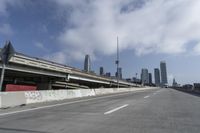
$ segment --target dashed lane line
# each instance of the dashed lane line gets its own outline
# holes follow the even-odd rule
[[[110,114],[114,112],[119,110],[128,106],[128,104],[126,104],[124,105],[111,110],[104,113],[105,115]]]

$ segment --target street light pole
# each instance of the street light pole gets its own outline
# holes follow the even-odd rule
[[[2,69],[1,73],[0,86],[0,93],[2,91],[2,87],[4,78],[5,68],[5,63],[2,63]]]
[[[117,68],[117,86],[119,89],[119,47],[118,44],[119,46],[118,42],[119,44],[118,37],[117,35],[117,58],[116,62]]]
[[[136,74],[136,88],[137,86],[137,72]]]

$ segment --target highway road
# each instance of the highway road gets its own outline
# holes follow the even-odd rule
[[[92,97],[54,102],[35,104],[7,109],[0,110],[0,133],[200,133],[200,97],[167,88],[165,89],[148,90],[139,92],[132,92]]]

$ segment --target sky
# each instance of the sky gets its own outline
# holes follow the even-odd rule
[[[169,83],[171,83],[173,78],[176,78],[176,81],[181,84],[200,82],[200,5],[200,0],[0,0],[0,46],[3,47],[7,39],[11,41],[16,51],[32,56],[46,59],[78,68],[83,69],[84,56],[89,53],[92,63],[92,70],[99,74],[99,67],[103,66],[105,71],[114,74],[116,70],[115,59],[116,61],[117,35],[119,38],[120,60],[120,66],[123,70],[123,78],[129,78],[134,77],[136,73],[140,74],[142,68],[147,68],[152,74],[154,69],[159,67],[162,60],[166,61]]]

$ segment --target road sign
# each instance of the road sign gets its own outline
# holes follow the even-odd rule
[[[13,55],[15,52],[15,51],[10,41],[6,43],[3,49],[2,49],[0,54],[1,58],[3,64],[8,64],[9,60]]]
[[[5,68],[9,61],[12,56],[14,55],[15,51],[10,41],[6,42],[6,43],[3,49],[1,50],[0,55],[2,63],[1,80],[0,78],[0,91],[2,91],[2,86],[4,78]]]

